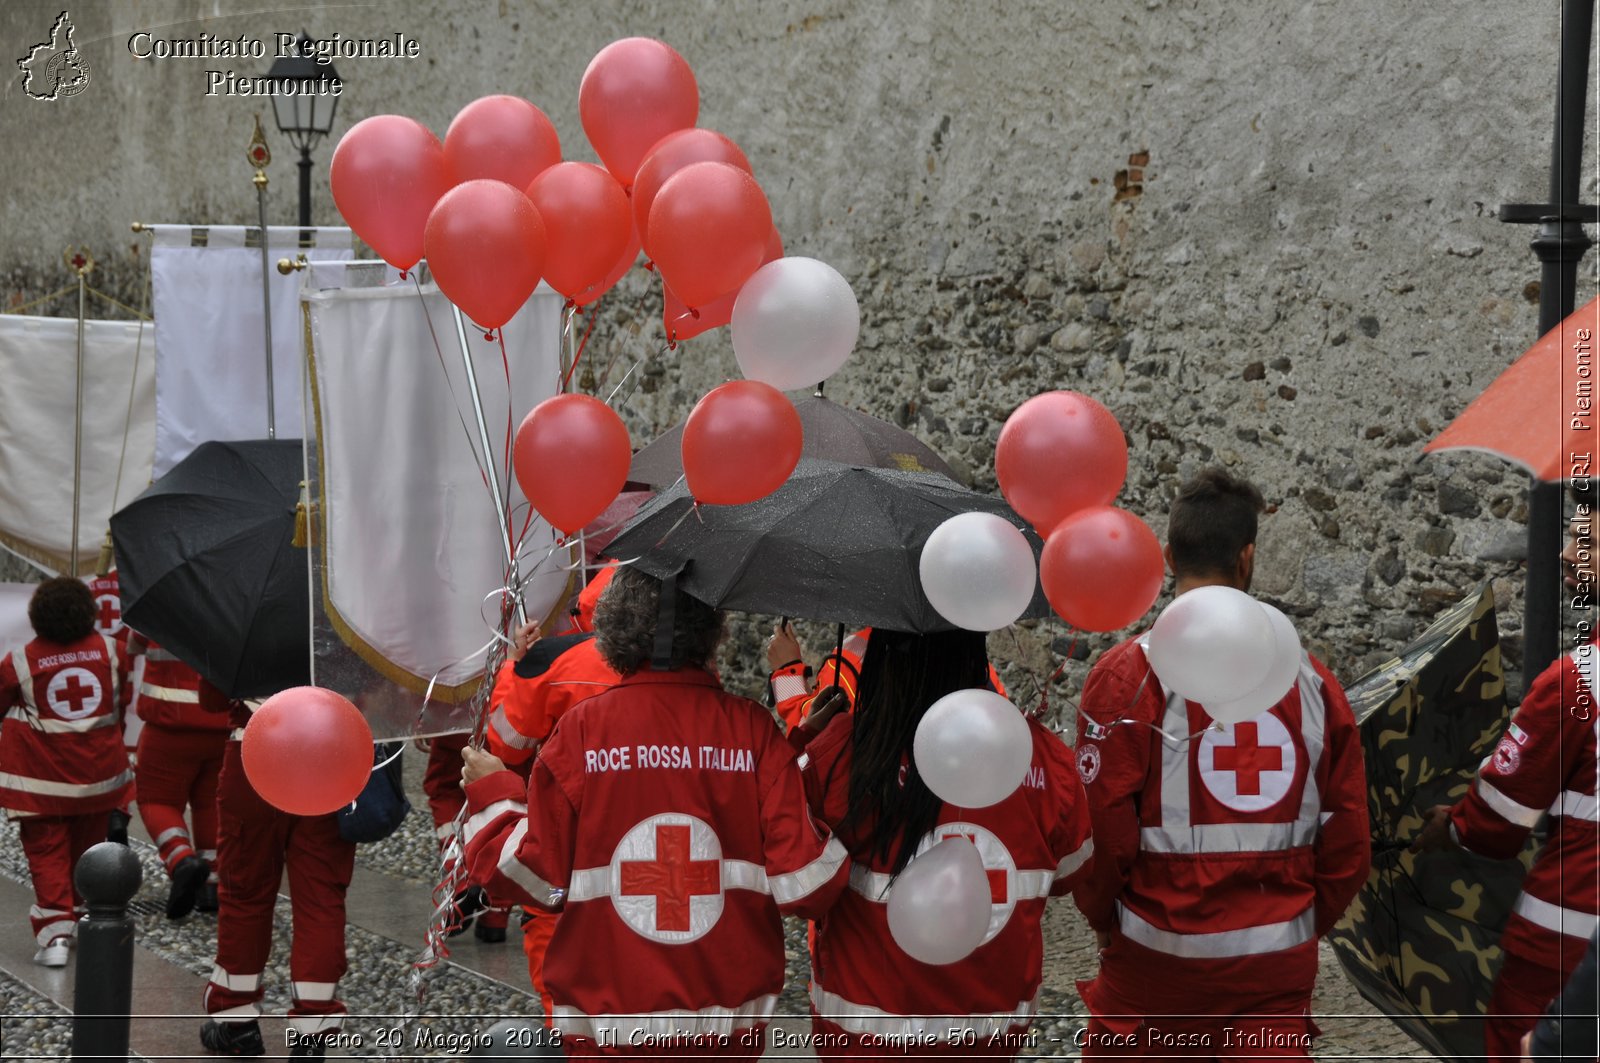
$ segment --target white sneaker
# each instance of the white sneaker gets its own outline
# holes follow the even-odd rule
[[[55,938],[35,953],[34,962],[45,967],[58,968],[66,966],[69,958],[68,937],[62,936]]]

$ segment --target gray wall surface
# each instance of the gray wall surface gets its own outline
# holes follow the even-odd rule
[[[1276,509],[1263,523],[1256,592],[1283,605],[1346,681],[1414,635],[1441,605],[1492,578],[1508,634],[1520,631],[1525,476],[1489,456],[1422,457],[1420,448],[1536,337],[1538,268],[1525,229],[1498,222],[1500,203],[1541,201],[1547,192],[1560,3],[1181,0],[798,2],[738,0],[314,4],[243,16],[236,0],[81,1],[69,9],[93,81],[71,100],[25,100],[13,72],[0,99],[0,185],[5,191],[0,264],[12,304],[62,285],[61,248],[86,243],[106,260],[105,284],[137,299],[146,249],[129,221],[243,223],[256,217],[244,148],[257,110],[270,131],[273,222],[294,221],[293,149],[272,128],[268,100],[205,95],[207,68],[264,73],[268,59],[134,59],[129,35],[263,37],[279,32],[416,37],[418,60],[338,60],[346,85],[334,136],[372,113],[409,113],[442,134],[460,106],[495,91],[526,96],[556,121],[567,158],[594,160],[576,115],[578,82],[595,51],[623,35],[658,36],[684,54],[700,81],[702,125],[730,135],[749,155],[789,252],[829,261],[853,283],[864,317],[860,345],[827,393],[910,427],[983,488],[993,490],[993,444],[1004,418],[1020,401],[1049,388],[1081,389],[1111,407],[1131,439],[1131,469],[1120,503],[1164,530],[1166,501],[1187,473],[1220,462],[1256,480]],[[608,298],[587,357],[614,380],[634,359],[653,358],[626,412],[637,443],[684,417],[700,394],[737,373],[724,329],[654,358],[663,341],[657,278],[638,269]],[[1067,644],[1057,623],[992,641],[1010,669],[1048,670]],[[47,34],[61,4],[13,0],[0,8],[7,62]],[[326,187],[330,143],[317,149],[316,221],[339,223]],[[1593,201],[1596,165],[1590,144],[1583,193]],[[1595,294],[1592,255],[1578,297]]]

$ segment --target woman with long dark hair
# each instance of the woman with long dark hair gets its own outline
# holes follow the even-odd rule
[[[1067,894],[1086,869],[1092,852],[1087,809],[1071,750],[1049,730],[1029,720],[1034,756],[1023,784],[1005,800],[983,809],[947,805],[927,788],[911,755],[916,729],[927,709],[943,696],[962,689],[989,685],[984,635],[965,631],[920,635],[874,630],[867,646],[855,713],[807,721],[816,733],[801,760],[812,812],[832,827],[853,858],[850,887],[818,925],[813,951],[812,1009],[817,1053],[824,1058],[920,1055],[1009,1056],[1025,1045],[1042,977],[1042,914],[1047,897]],[[963,959],[940,967],[919,962],[901,949],[889,932],[887,898],[916,854],[949,837],[969,837],[983,860],[991,891],[990,926],[983,943]]]

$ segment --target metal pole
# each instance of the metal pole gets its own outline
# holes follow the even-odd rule
[[[77,577],[79,569],[79,535],[81,488],[82,427],[84,408],[84,378],[86,315],[86,269],[78,269],[78,311],[76,365],[76,399],[72,523],[70,555],[71,576]]]
[[[485,457],[485,469],[494,503],[512,586],[517,582],[517,564],[504,497],[501,492],[498,472],[484,414],[462,312],[452,305],[457,335],[461,347],[464,369],[474,409],[480,441]],[[513,594],[513,602],[519,626],[527,622],[526,611],[520,594]]]
[[[308,243],[311,224],[311,190],[312,162],[309,146],[302,146],[299,162],[299,224],[302,230],[300,240],[302,247]]]
[[[141,885],[142,872],[138,858],[124,845],[103,841],[90,848],[79,860],[73,874],[75,885],[88,906],[88,914],[79,921],[71,1049],[72,1060],[128,1060],[131,1011],[135,930],[126,908]]]
[[[263,171],[257,171],[254,179],[257,187],[261,242],[263,311],[265,354],[267,411],[268,426],[267,433],[269,439],[275,439],[275,406],[271,318],[272,311],[270,285],[271,264],[267,221],[266,192],[267,178]]]
[[[1543,219],[1531,246],[1541,262],[1539,335],[1556,328],[1575,308],[1576,276],[1581,261],[1592,245],[1575,210],[1579,198],[1588,89],[1588,73],[1595,0],[1563,0],[1557,102],[1550,171],[1549,202],[1555,210]],[[1528,545],[1524,627],[1524,688],[1556,658],[1560,641],[1562,576],[1558,557],[1563,543],[1563,499],[1561,485],[1535,482],[1529,492]]]
[[[576,363],[578,341],[576,323],[578,315],[575,311],[569,318],[565,336],[566,342],[566,368],[563,372],[562,379],[567,379],[570,374],[570,367]],[[578,561],[578,572],[580,591],[587,586],[588,581],[586,541],[584,531],[580,528],[577,533]]]

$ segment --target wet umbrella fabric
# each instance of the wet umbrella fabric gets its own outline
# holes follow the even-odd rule
[[[911,472],[932,472],[955,480],[955,474],[948,464],[921,440],[895,425],[814,394],[793,399],[803,427],[803,456],[867,467],[891,468]],[[681,447],[683,424],[670,428],[634,455],[628,481],[660,489],[675,483],[683,474]]]
[[[936,612],[921,588],[918,560],[928,535],[950,516],[973,511],[1000,515],[1024,531],[1037,557],[1043,543],[999,497],[970,492],[941,475],[859,467],[804,457],[788,481],[768,498],[741,506],[696,506],[684,485],[675,486],[647,504],[606,550],[618,560],[634,559],[642,570],[663,579],[680,569],[679,587],[705,603],[729,610],[917,632],[955,629]],[[1042,593],[1037,591],[1025,617],[1040,617],[1050,612]]]
[[[1498,941],[1538,842],[1531,839],[1520,860],[1493,861],[1460,850],[1414,855],[1405,848],[1421,829],[1423,812],[1436,804],[1451,804],[1464,795],[1484,757],[1493,749],[1508,722],[1492,589],[1486,585],[1440,616],[1417,640],[1346,690],[1362,732],[1373,834],[1373,869],[1369,880],[1328,938],[1345,972],[1360,992],[1424,1047],[1444,1059],[1481,1059],[1484,1051],[1482,1020],[1500,958]]]
[[[124,622],[200,672],[204,678],[232,697],[259,697],[309,682],[307,551],[292,544],[303,465],[300,439],[204,443],[115,515],[110,522],[119,574]]]

